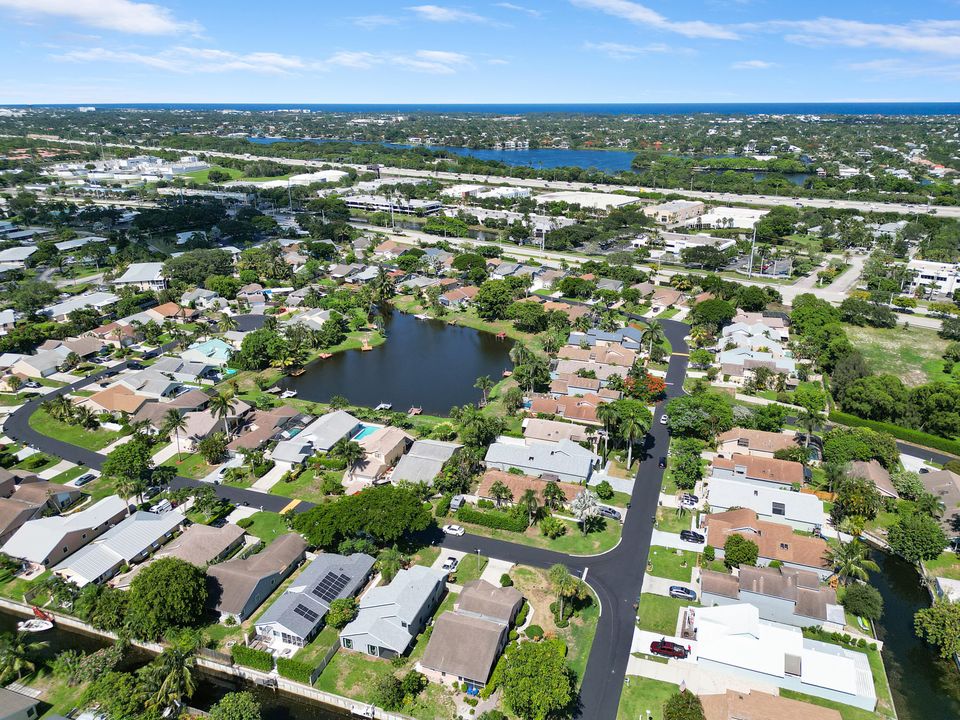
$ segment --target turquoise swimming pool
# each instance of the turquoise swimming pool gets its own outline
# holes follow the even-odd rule
[[[379,426],[361,424],[361,430],[357,434],[353,436],[352,440],[359,441],[379,429]]]

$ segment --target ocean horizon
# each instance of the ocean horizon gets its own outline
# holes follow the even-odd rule
[[[459,103],[410,103],[406,104],[376,103],[363,104],[357,103],[60,103],[0,104],[8,108],[75,108],[92,106],[98,109],[121,110],[125,109],[215,111],[228,110],[257,112],[307,110],[314,112],[385,113],[468,113],[501,115],[546,114],[614,115],[679,115],[702,114],[737,115],[860,115],[917,116],[960,115],[960,102],[794,102],[790,103],[544,103],[540,104],[496,103],[463,104]]]

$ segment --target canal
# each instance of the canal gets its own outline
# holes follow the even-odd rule
[[[207,711],[227,693],[245,690],[251,692],[260,704],[262,720],[344,720],[348,715],[306,698],[292,695],[249,683],[237,678],[205,672],[200,673],[200,679],[194,695],[188,702],[191,707]],[[52,659],[62,651],[70,649],[91,653],[109,645],[104,639],[73,630],[58,627],[35,637],[48,644],[41,654],[43,660]],[[151,655],[145,651],[132,648],[126,654],[120,670],[133,671],[150,661]],[[21,619],[5,610],[0,610],[0,634],[16,632],[16,623]]]
[[[881,572],[871,574],[870,582],[880,591],[884,601],[883,616],[878,628],[878,636],[885,643],[882,654],[899,720],[957,720],[960,716],[960,672],[952,662],[943,660],[914,634],[913,619],[916,611],[930,605],[930,597],[915,568],[903,559],[874,550],[871,558],[880,565]]]
[[[479,401],[482,395],[473,385],[478,377],[489,376],[495,383],[501,379],[503,371],[513,367],[508,354],[513,342],[498,339],[495,335],[464,327],[448,325],[445,321],[419,319],[412,315],[389,310],[383,317],[386,342],[370,351],[349,350],[310,364],[302,375],[283,379],[282,388],[298,391],[298,398],[325,403],[334,395],[342,395],[355,405],[374,407],[382,403],[390,403],[396,411],[405,412],[412,407],[420,407],[424,413],[446,415],[451,407]]]

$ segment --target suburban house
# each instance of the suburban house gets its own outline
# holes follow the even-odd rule
[[[44,308],[41,313],[46,315],[57,321],[63,322],[67,320],[70,313],[77,309],[90,308],[103,313],[111,306],[120,300],[118,295],[108,292],[92,292],[71,298]]]
[[[180,357],[188,363],[212,364],[222,368],[228,363],[233,353],[233,346],[219,338],[212,338],[205,341],[191,344],[188,348],[181,353]]]
[[[358,553],[348,556],[326,553],[321,553],[302,571],[278,599],[268,607],[256,622],[257,639],[278,653],[290,647],[295,651],[309,643],[324,625],[324,619],[333,601],[353,596],[364,587],[373,571],[375,559],[369,555]]]
[[[562,422],[537,418],[526,418],[523,422],[523,430],[524,438],[529,441],[543,441],[556,442],[563,439],[576,443],[585,442],[588,438],[585,427],[574,423]]]
[[[145,559],[180,530],[186,520],[184,516],[175,511],[160,513],[137,511],[104,533],[96,540],[82,548],[52,569],[55,574],[81,588],[90,583],[99,584],[113,577],[122,567]]]
[[[389,585],[371,588],[360,599],[358,616],[340,632],[341,647],[379,657],[391,658],[404,654],[415,638],[425,627],[445,592],[447,573],[443,570],[414,565],[409,568],[400,570]]]
[[[74,503],[82,496],[78,488],[50,483],[33,476],[21,480],[19,484],[14,485],[14,477],[4,470],[0,475],[0,537],[0,545],[7,542],[25,523],[37,518],[49,511],[60,512]]]
[[[134,325],[130,324],[127,325],[114,321],[99,326],[86,334],[96,338],[107,344],[115,348],[128,347],[142,341],[143,336]]]
[[[705,570],[701,574],[701,604],[706,607],[744,603],[748,603],[758,608],[761,619],[799,627],[821,626],[832,631],[842,631],[846,623],[843,607],[838,604],[835,589],[821,584],[820,578],[816,573],[786,568],[773,568],[741,566],[737,575]]]
[[[483,580],[474,580],[464,584],[453,611],[445,612],[435,621],[429,641],[417,668],[431,680],[442,683],[465,682],[469,687],[478,688],[484,687],[508,639],[510,627],[523,603],[523,595],[513,587],[497,587]]]
[[[24,523],[3,546],[0,550],[11,557],[20,559],[33,565],[46,568],[66,558],[98,537],[127,515],[127,503],[116,495],[111,495],[85,509],[66,516],[55,516],[38,518]]]
[[[362,438],[358,441],[365,453],[365,457],[352,467],[349,472],[352,479],[370,482],[376,482],[387,472],[413,443],[414,438],[400,428],[389,426],[378,429]]]
[[[216,291],[201,288],[196,288],[183,294],[180,300],[180,304],[184,306],[194,306],[200,309],[208,309],[212,307],[220,307],[222,299]]]
[[[484,459],[487,469],[496,469],[509,472],[511,468],[516,468],[531,476],[573,483],[586,483],[591,476],[599,457],[576,443],[563,439],[556,442],[545,442],[535,441],[528,443],[518,439],[502,436],[490,446]]]
[[[441,472],[445,463],[457,453],[462,448],[460,444],[427,439],[421,439],[414,442],[406,454],[402,456],[391,474],[391,482],[408,481],[414,483],[424,482],[431,486],[433,481]]]
[[[297,437],[309,440],[316,451],[327,452],[341,439],[353,437],[361,428],[361,422],[351,414],[341,410],[336,410],[322,416],[311,423]]]
[[[331,311],[320,308],[309,308],[295,314],[281,323],[282,326],[287,327],[294,325],[301,325],[311,330],[320,330],[323,326],[331,317]]]
[[[34,720],[40,717],[38,706],[42,703],[39,699],[3,686],[0,690],[0,720]],[[57,716],[46,715],[52,720],[56,720]]]
[[[232,616],[237,623],[246,620],[304,560],[306,544],[302,537],[295,533],[289,533],[278,537],[260,552],[249,557],[229,560],[207,568],[209,606],[220,614],[221,620]]]
[[[231,523],[227,523],[220,527],[197,524],[191,524],[178,536],[170,541],[156,553],[155,558],[170,557],[179,559],[201,568],[220,561],[227,557],[243,543],[245,533],[243,529]]]
[[[459,288],[455,288],[441,294],[438,298],[438,302],[445,307],[452,308],[459,308],[464,307],[473,301],[479,289],[475,286],[467,286]]]
[[[163,263],[159,262],[131,263],[125,272],[113,281],[113,285],[117,287],[133,287],[142,291],[158,291],[166,288],[166,281],[163,275]]]
[[[190,360],[184,357],[162,356],[147,370],[158,373],[162,373],[179,382],[199,383],[211,373],[217,370],[218,365],[209,359],[197,360]]]
[[[853,706],[873,712],[877,701],[867,654],[836,645],[804,638],[800,628],[761,620],[758,607],[741,602],[735,605],[701,608],[688,608],[683,615],[684,637],[692,641],[693,656],[700,667],[726,674],[734,674],[754,681]]]
[[[941,519],[941,524],[947,532],[955,532],[955,527],[960,526],[960,475],[948,470],[938,470],[919,475],[926,489],[939,498],[944,507],[944,513]]]
[[[748,508],[754,511],[764,520],[786,524],[797,530],[808,532],[819,532],[826,523],[826,514],[823,508],[823,502],[814,494],[781,489],[781,488],[715,477],[710,479],[706,498],[712,511],[721,512],[734,508]]]
[[[718,359],[723,374],[741,378],[746,376],[748,372],[761,368],[766,368],[775,374],[783,374],[793,377],[796,373],[796,363],[793,358],[785,355],[779,357],[773,353],[747,347],[736,347],[729,350],[724,350],[719,354]]]
[[[170,398],[182,386],[182,382],[172,379],[165,374],[157,371],[151,367],[133,373],[121,375],[117,384],[122,386],[144,398],[158,400],[162,398]]]
[[[527,410],[532,415],[544,414],[557,416],[574,422],[598,426],[602,424],[597,416],[597,408],[609,400],[599,394],[588,394],[583,396],[571,396],[567,395],[555,397],[551,395],[534,395],[530,397],[530,406]]]
[[[136,414],[148,401],[148,397],[136,393],[124,384],[118,383],[97,392],[92,395],[77,402],[77,406],[85,406],[98,413],[108,413],[118,417],[121,413]]]
[[[736,454],[773,459],[775,451],[792,449],[799,446],[795,435],[757,430],[746,428],[736,427],[719,435],[717,439],[717,447],[718,455],[722,457],[731,457]]]
[[[875,459],[867,461],[851,461],[846,468],[847,475],[851,477],[858,477],[863,478],[871,482],[882,496],[892,498],[898,498],[899,496],[892,482],[890,473]]]
[[[378,257],[391,260],[395,259],[399,257],[410,250],[414,249],[413,245],[401,243],[394,240],[386,240],[379,245],[373,250],[373,254]]]
[[[638,357],[638,351],[618,346],[601,346],[583,347],[571,345],[565,345],[559,349],[557,355],[558,359],[571,360],[587,363],[594,363],[617,366],[623,368],[631,368]]]
[[[10,369],[15,374],[38,379],[48,377],[58,372],[66,357],[69,353],[56,350],[39,351],[33,355],[23,355],[13,363]]]
[[[620,346],[627,349],[640,350],[641,346],[642,331],[632,326],[611,331],[605,331],[598,328],[591,328],[585,333],[574,331],[568,337],[567,344],[580,347],[603,347]]]
[[[829,547],[822,538],[798,535],[787,525],[759,520],[756,511],[745,508],[707,515],[705,522],[706,532],[706,544],[715,548],[716,557],[722,558],[724,545],[729,535],[738,534],[757,544],[759,550],[758,565],[766,565],[775,560],[779,561],[784,567],[812,571],[824,580],[834,572],[826,557]]]
[[[712,462],[712,478],[729,479],[752,484],[789,490],[796,486],[802,486],[809,471],[805,469],[801,463],[779,459],[734,453],[729,457],[716,457]]]
[[[511,493],[510,498],[502,501],[508,504],[519,502],[525,491],[529,489],[535,492],[539,503],[543,506],[544,500],[543,491],[546,485],[546,480],[529,476],[497,470],[488,469],[481,478],[476,494],[477,498],[500,502],[492,491],[493,484],[500,483],[505,486]],[[557,486],[563,493],[567,503],[571,502],[583,489],[582,485],[558,481]]]
[[[699,695],[704,714],[704,720],[759,720],[773,717],[777,720],[842,720],[842,714],[836,710],[755,690],[744,692],[729,689],[721,694]]]

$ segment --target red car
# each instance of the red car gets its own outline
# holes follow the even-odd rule
[[[666,657],[684,659],[688,657],[688,652],[686,648],[676,643],[662,639],[661,640],[652,642],[650,648],[650,652],[655,655]]]

